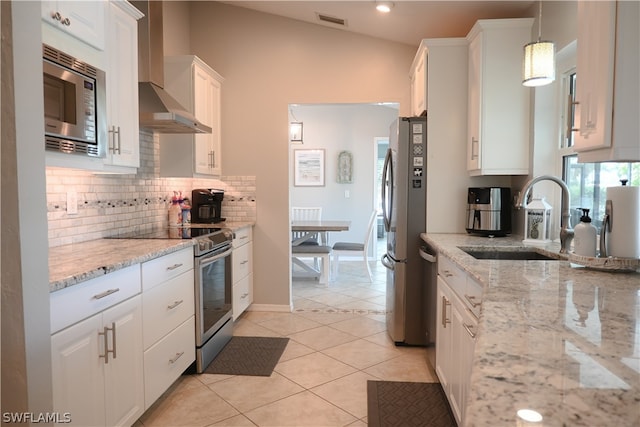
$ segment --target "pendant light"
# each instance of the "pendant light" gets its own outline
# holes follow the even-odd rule
[[[553,42],[541,40],[542,2],[542,0],[539,0],[539,6],[538,29],[538,38],[536,42],[527,43],[524,47],[523,70],[523,80],[522,85],[530,87],[542,86],[549,84],[555,80],[555,47]]]

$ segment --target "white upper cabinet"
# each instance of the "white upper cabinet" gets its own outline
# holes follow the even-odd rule
[[[640,3],[623,1],[618,2],[612,1],[601,2],[581,1],[578,4],[578,33],[576,107],[576,122],[578,130],[575,136],[575,148],[580,162],[625,161],[640,161],[640,65],[640,52],[638,45],[640,34],[638,23],[640,16]]]
[[[160,176],[177,177],[219,177],[221,173],[221,150],[220,109],[222,77],[198,57],[191,55],[165,57],[165,90],[171,95],[187,110],[193,114],[202,123],[212,128],[212,134],[163,134],[160,138]]]
[[[468,114],[467,169],[471,175],[528,175],[529,169],[530,90],[522,85],[522,64],[523,46],[530,41],[533,18],[512,19],[478,20],[467,36],[469,44],[468,83],[469,99]]]
[[[411,112],[413,116],[419,116],[426,115],[427,107],[427,74],[426,67],[428,59],[428,48],[423,44],[421,44],[413,63],[410,76],[411,86]]]
[[[105,165],[133,168],[132,173],[139,165],[138,72],[137,21],[143,15],[126,1],[111,1],[108,25],[108,35],[107,46],[109,58],[108,69],[106,73],[107,81],[108,137],[107,156],[105,160]]]
[[[42,1],[41,6],[42,20],[47,23],[98,49],[103,50],[105,47],[105,26],[106,0],[100,0],[96,1]]]

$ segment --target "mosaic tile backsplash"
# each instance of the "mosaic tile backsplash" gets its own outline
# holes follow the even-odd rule
[[[225,195],[222,206],[222,215],[229,221],[256,221],[256,202],[255,197],[256,187],[255,176],[224,176],[220,179],[186,178],[163,178],[159,176],[159,135],[140,131],[140,167],[137,174],[115,175],[102,175],[80,170],[61,168],[46,168],[49,247],[55,247],[67,244],[97,239],[116,234],[156,227],[165,227],[169,224],[167,212],[174,191],[182,191],[183,196],[190,198],[192,188],[209,188],[224,189]],[[67,214],[67,191],[75,191],[77,195],[77,214]]]

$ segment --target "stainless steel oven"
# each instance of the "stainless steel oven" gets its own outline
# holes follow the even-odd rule
[[[230,340],[233,332],[231,282],[231,255],[232,251],[231,240],[224,243],[219,244],[213,249],[200,253],[200,245],[196,245],[194,269],[195,277],[195,292],[196,350],[196,369],[198,373],[202,373],[215,357]]]

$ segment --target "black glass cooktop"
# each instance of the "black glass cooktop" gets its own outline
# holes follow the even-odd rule
[[[221,230],[219,227],[199,228],[174,227],[176,228],[172,228],[149,230],[145,230],[114,235],[109,237],[113,239],[193,239],[211,234]]]

